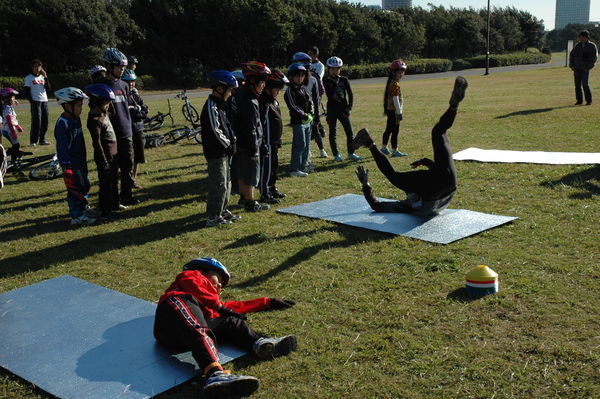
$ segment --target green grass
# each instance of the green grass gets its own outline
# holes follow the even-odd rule
[[[252,314],[250,323],[260,331],[275,335],[294,333],[299,337],[299,351],[288,357],[262,363],[247,359],[230,366],[234,371],[257,376],[262,383],[256,398],[600,398],[600,324],[598,227],[600,223],[600,167],[458,162],[459,188],[451,207],[519,217],[514,223],[444,246],[270,211],[260,214],[243,214],[243,220],[235,225],[204,229],[206,166],[200,146],[186,143],[146,151],[149,162],[142,166],[140,198],[145,202],[122,213],[125,217],[115,222],[84,228],[70,228],[62,181],[36,182],[7,177],[8,184],[0,193],[0,233],[3,245],[0,260],[0,293],[66,274],[154,302],[187,260],[199,256],[215,256],[226,264],[234,277],[223,298],[247,299],[262,295],[292,298],[298,305],[286,311]],[[470,146],[493,149],[599,152],[598,131],[600,116],[597,106],[575,108],[571,74],[566,68],[555,68],[469,77],[470,87],[450,136],[455,152]],[[406,169],[411,161],[431,154],[429,131],[446,107],[453,80],[449,79],[404,82],[405,111],[399,148],[411,156],[392,161],[398,169]],[[288,178],[285,173],[289,159],[291,131],[286,127],[281,157],[283,165],[279,189],[288,194],[283,207],[359,191],[352,163],[338,164],[314,157],[318,172],[305,179]],[[375,137],[381,137],[385,122],[380,106],[382,85],[355,86],[354,128],[367,126]],[[486,264],[500,274],[500,293],[473,301],[460,300],[455,293],[464,285],[464,273],[477,264]],[[4,371],[0,375],[0,398],[45,398],[49,396]],[[401,194],[385,181],[366,150],[361,150],[377,196],[396,198]],[[198,395],[198,385],[185,384],[166,393],[159,398],[180,399]],[[166,102],[150,103],[152,110],[166,110]],[[592,91],[600,93],[597,76],[592,75]],[[28,127],[28,112],[22,110],[18,118]],[[91,203],[96,203],[97,186],[93,185]],[[92,160],[91,182],[98,182]]]

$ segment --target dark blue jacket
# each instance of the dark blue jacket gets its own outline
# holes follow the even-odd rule
[[[101,82],[106,84],[111,88],[115,95],[115,99],[112,103],[112,112],[110,112],[110,120],[116,135],[118,139],[132,137],[132,121],[129,108],[129,98],[130,94],[128,85],[123,81],[119,79],[115,80],[106,79]]]
[[[56,143],[57,155],[60,165],[68,169],[78,169],[87,171],[86,150],[81,122],[79,118],[71,119],[61,116],[57,121],[55,126],[54,133]]]

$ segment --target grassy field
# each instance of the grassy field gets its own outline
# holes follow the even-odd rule
[[[292,131],[286,127],[279,188],[289,196],[272,211],[244,215],[239,224],[205,229],[206,166],[201,147],[190,142],[146,151],[149,162],[143,166],[138,195],[144,202],[123,212],[119,221],[83,228],[70,228],[62,180],[35,182],[7,176],[7,185],[0,193],[0,293],[66,274],[154,302],[186,261],[197,256],[213,256],[225,263],[233,274],[232,284],[224,293],[224,298],[249,299],[260,295],[292,298],[298,305],[286,311],[252,314],[250,323],[261,332],[276,335],[295,333],[299,338],[299,351],[288,357],[260,363],[248,358],[229,366],[236,372],[257,376],[262,383],[255,398],[600,398],[600,310],[599,285],[600,166],[457,163],[460,186],[451,207],[519,217],[514,223],[444,246],[295,216],[276,214],[275,209],[347,193],[360,193],[354,173],[356,163],[315,159],[317,172],[304,179],[286,177]],[[598,105],[575,108],[571,73],[564,67],[548,69],[470,77],[468,93],[449,137],[456,152],[469,147],[521,150],[600,152]],[[405,111],[399,148],[411,156],[391,161],[399,169],[406,169],[411,161],[431,154],[429,131],[446,107],[453,81],[447,78],[403,83]],[[381,137],[385,122],[381,109],[382,85],[355,87],[354,128],[368,127],[374,136]],[[457,294],[464,285],[464,273],[477,264],[486,264],[500,274],[500,293],[470,302]],[[0,372],[0,398],[46,398],[50,396],[7,372]],[[384,180],[366,149],[358,150],[370,172],[376,195],[395,199],[401,194]],[[188,382],[158,397],[162,399],[196,398],[200,387]],[[592,74],[592,90],[600,94],[598,75]],[[166,110],[166,102],[150,103],[152,110]],[[28,127],[28,112],[22,111],[18,118]],[[94,165],[90,160],[92,185],[97,182]],[[92,186],[91,203],[96,204],[97,186]],[[37,147],[35,153],[53,150]]]

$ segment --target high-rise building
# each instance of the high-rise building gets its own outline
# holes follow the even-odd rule
[[[560,29],[565,27],[566,25],[574,23],[581,24],[589,24],[590,6],[590,0],[556,0],[555,25],[555,29]]]
[[[403,7],[412,7],[412,0],[382,0],[382,8],[388,10]]]

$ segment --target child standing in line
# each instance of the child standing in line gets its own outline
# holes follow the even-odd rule
[[[283,129],[283,125],[279,103],[276,99],[282,89],[289,81],[285,75],[279,70],[273,70],[266,83],[265,88],[259,98],[260,113],[264,116],[264,129],[265,135],[264,139],[268,146],[268,157],[264,161],[262,165],[260,186],[261,190],[261,202],[270,203],[277,203],[286,195],[279,192],[276,187],[277,175],[277,171],[279,163],[278,156],[278,151],[282,144],[281,140]]]
[[[225,373],[218,357],[217,342],[234,345],[252,352],[260,359],[268,359],[289,354],[297,349],[297,338],[292,335],[276,338],[265,337],[255,332],[247,323],[245,313],[269,310],[282,310],[295,305],[293,301],[283,299],[263,297],[245,301],[233,301],[221,302],[220,295],[222,287],[227,285],[231,276],[223,264],[214,258],[203,257],[195,259],[187,263],[174,281],[160,298],[156,311],[154,327],[154,336],[159,343],[174,351],[190,351],[206,379],[203,388],[202,397],[214,398],[248,396],[258,388],[258,381],[255,377],[230,374]]]
[[[49,145],[45,138],[48,126],[48,102],[47,93],[50,89],[50,84],[46,72],[43,68],[42,60],[37,59],[32,60],[32,73],[26,76],[24,80],[24,93],[26,97],[30,102],[31,116],[30,145],[35,146],[36,144],[45,145]]]
[[[134,158],[133,175],[134,183],[133,188],[137,189],[142,188],[137,181],[138,165],[145,163],[145,154],[144,150],[145,146],[144,127],[144,120],[146,119],[148,112],[148,107],[144,102],[140,95],[138,90],[135,86],[135,82],[137,77],[134,71],[127,68],[120,79],[124,81],[128,84],[130,90],[129,99],[129,108],[132,120],[133,140]]]
[[[231,160],[236,150],[236,138],[227,116],[227,102],[238,86],[238,82],[231,72],[224,70],[217,70],[209,73],[209,78],[212,91],[204,105],[200,117],[203,151],[207,164],[208,174],[207,217],[206,226],[210,227],[222,224],[229,224],[240,219],[240,217],[232,214],[227,208],[230,199],[231,189]]]
[[[392,153],[391,157],[403,157],[409,155],[398,150],[398,139],[400,123],[403,119],[403,99],[400,84],[400,80],[404,75],[408,65],[402,60],[399,59],[392,62],[390,68],[387,82],[384,94],[384,113],[387,117],[386,129],[383,135],[383,142],[381,152],[387,155],[391,154],[387,146],[391,134]]]
[[[13,108],[16,102],[15,96],[19,94],[17,91],[11,88],[4,88],[0,90],[0,96],[2,99],[2,117],[4,122],[2,128],[2,136],[8,139],[11,144],[11,148],[7,152],[11,157],[11,162],[15,162],[20,153],[20,144],[17,135],[22,133],[23,129],[19,124],[15,110]]]
[[[343,127],[346,135],[348,160],[359,160],[362,158],[355,154],[352,144],[353,136],[353,131],[350,119],[350,114],[353,104],[353,95],[349,81],[346,77],[340,75],[341,67],[343,66],[343,62],[341,58],[334,56],[327,60],[328,72],[323,82],[328,99],[327,106],[327,121],[329,129],[329,133],[330,145],[334,156],[334,160],[338,162],[342,162],[342,158],[339,153],[336,140],[336,126],[338,119]]]
[[[290,82],[284,96],[287,105],[290,113],[290,123],[293,131],[292,152],[291,157],[290,176],[299,177],[307,177],[311,134],[311,125],[313,121],[313,115],[314,111],[312,101],[305,89],[304,82],[308,76],[308,72],[302,63],[293,63],[288,69],[288,74],[290,78]]]
[[[87,127],[90,133],[94,152],[94,159],[97,167],[99,184],[99,202],[100,216],[104,218],[110,217],[113,210],[119,210],[118,187],[117,139],[108,115],[108,110],[112,101],[114,100],[114,94],[110,88],[106,85],[101,83],[96,83],[83,88],[90,98],[89,103],[90,110],[88,116],[87,123]]]
[[[64,179],[67,189],[67,201],[72,225],[88,225],[93,223],[97,220],[87,212],[88,206],[87,196],[90,188],[86,158],[86,150],[80,117],[83,105],[83,100],[88,97],[79,89],[72,87],[68,87],[58,90],[54,94],[58,102],[63,107],[63,112],[56,123],[54,133],[58,160],[63,170]]]
[[[97,83],[104,80],[106,77],[106,73],[107,71],[105,67],[100,65],[96,65],[88,70],[88,72],[93,83]]]

